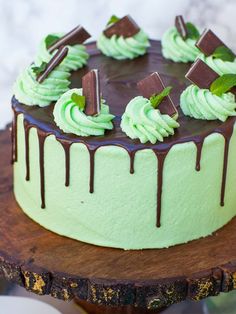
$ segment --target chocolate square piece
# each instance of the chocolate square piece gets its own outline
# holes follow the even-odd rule
[[[228,48],[210,29],[206,29],[208,30],[205,30],[197,42],[196,45],[201,51],[204,55],[208,56],[212,55],[219,46],[224,46]]]
[[[210,89],[211,84],[220,76],[204,62],[200,59],[197,59],[193,64],[185,76],[187,79],[197,86],[202,89]],[[235,95],[236,95],[236,87],[234,87],[229,91]]]
[[[85,109],[85,113],[92,116],[97,114],[100,112],[101,104],[101,103],[100,83],[98,70],[94,69],[93,69],[84,76],[83,75],[82,80],[83,96],[85,96],[85,103],[86,101]]]
[[[81,44],[89,38],[92,36],[81,26],[78,26],[72,30],[68,33],[56,41],[52,46],[48,48],[48,51],[51,52],[61,47],[62,46],[70,45],[71,46],[78,44]]]
[[[191,67],[185,76],[185,77],[200,88],[205,89],[209,89],[213,81],[215,81],[219,76],[215,71],[210,68],[207,64],[200,59],[197,59],[192,65]]]
[[[113,36],[113,35],[122,36],[126,38],[129,37],[131,37],[138,33],[140,30],[139,26],[136,23],[131,17],[132,16],[127,15],[119,20],[115,23],[108,26],[104,31],[105,36],[109,38]]]
[[[48,76],[64,59],[67,56],[68,52],[68,48],[66,47],[61,47],[61,49],[60,47],[54,56],[53,56],[47,65],[45,70],[37,76],[37,81],[40,83],[42,83]]]
[[[165,87],[161,79],[160,75],[156,72],[155,72],[150,75],[137,83],[138,88],[142,95],[144,97],[149,99],[153,95],[161,93],[164,89]],[[171,116],[173,116],[178,112],[170,96],[166,96],[162,101],[158,107],[158,108],[162,114],[167,114]]]
[[[177,30],[183,39],[186,39],[188,34],[187,31],[186,25],[185,23],[182,15],[178,15],[180,16],[176,16],[175,21],[175,25],[177,29]]]

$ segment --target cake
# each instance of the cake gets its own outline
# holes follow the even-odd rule
[[[14,191],[16,200],[26,215],[45,228],[61,235],[96,245],[126,249],[163,248],[179,244],[210,235],[230,221],[236,215],[236,195],[233,188],[236,181],[236,147],[235,114],[229,115],[221,122],[217,117],[211,121],[190,117],[181,110],[188,97],[183,96],[190,84],[185,75],[193,70],[190,63],[173,62],[163,57],[160,41],[150,40],[150,46],[144,55],[132,59],[116,60],[105,55],[99,50],[94,42],[85,45],[88,56],[87,65],[73,72],[63,62],[68,55],[68,42],[57,50],[43,69],[39,64],[30,66],[16,83],[12,106],[14,114],[12,135],[13,143]],[[151,105],[154,100],[144,93],[141,82],[157,72],[167,95],[162,97],[177,108],[177,112],[170,114],[164,112],[156,113]],[[140,125],[146,124],[153,115],[171,122],[168,130],[159,129],[161,134],[166,136],[147,137],[132,136],[127,128],[134,122],[134,116],[146,112],[147,116],[140,120]],[[102,112],[106,117],[106,123],[97,126],[95,135],[92,127],[84,129],[88,124],[83,122],[83,128],[79,128],[80,119],[95,121]],[[92,85],[86,86],[88,77],[97,79],[97,72],[100,77],[100,88],[102,95],[99,113],[97,106],[98,89],[94,92]],[[85,101],[94,104],[92,111],[84,110]],[[132,102],[138,100],[141,109],[136,111]],[[198,73],[197,78],[201,80],[203,76]],[[232,95],[230,102],[235,102]],[[78,113],[79,118],[74,120]],[[73,127],[75,122],[78,127]]]

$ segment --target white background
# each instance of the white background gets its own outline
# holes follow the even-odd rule
[[[82,24],[93,35],[93,39],[96,39],[98,35],[103,29],[107,21],[112,14],[122,16],[128,13],[132,15],[139,25],[154,39],[160,39],[164,31],[173,24],[174,17],[178,14],[183,14],[187,20],[192,21],[202,29],[206,27],[212,28],[227,44],[236,50],[236,43],[235,39],[236,31],[235,23],[236,15],[236,0],[0,0],[0,128],[10,121],[11,117],[10,100],[12,92],[12,85],[17,75],[33,58],[38,44],[42,36],[50,32],[61,31],[68,31],[78,24]]]

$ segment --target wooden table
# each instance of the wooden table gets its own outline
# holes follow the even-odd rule
[[[9,130],[0,131],[0,273],[8,280],[24,287],[30,291],[42,295],[47,294],[66,301],[75,298],[91,313],[138,313],[156,313],[175,303],[185,300],[200,300],[209,296],[218,295],[220,291],[226,292],[236,288],[236,219],[234,219],[225,227],[212,236],[186,244],[159,250],[128,251],[94,246],[60,236],[48,231],[32,221],[23,213],[15,201],[12,191],[12,168],[10,164],[10,153],[11,147]]]

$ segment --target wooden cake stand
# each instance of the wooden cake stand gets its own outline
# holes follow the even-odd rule
[[[12,168],[10,164],[10,155],[11,147],[9,130],[0,131],[0,274],[10,281],[19,284],[29,291],[42,295],[47,294],[65,301],[76,298],[89,313],[156,313],[175,303],[185,300],[198,300],[232,290],[236,288],[236,219],[232,220],[229,224],[212,236],[186,244],[164,249],[137,251],[125,251],[117,249],[98,247],[63,237],[48,231],[32,221],[21,211],[14,198],[12,190]]]

